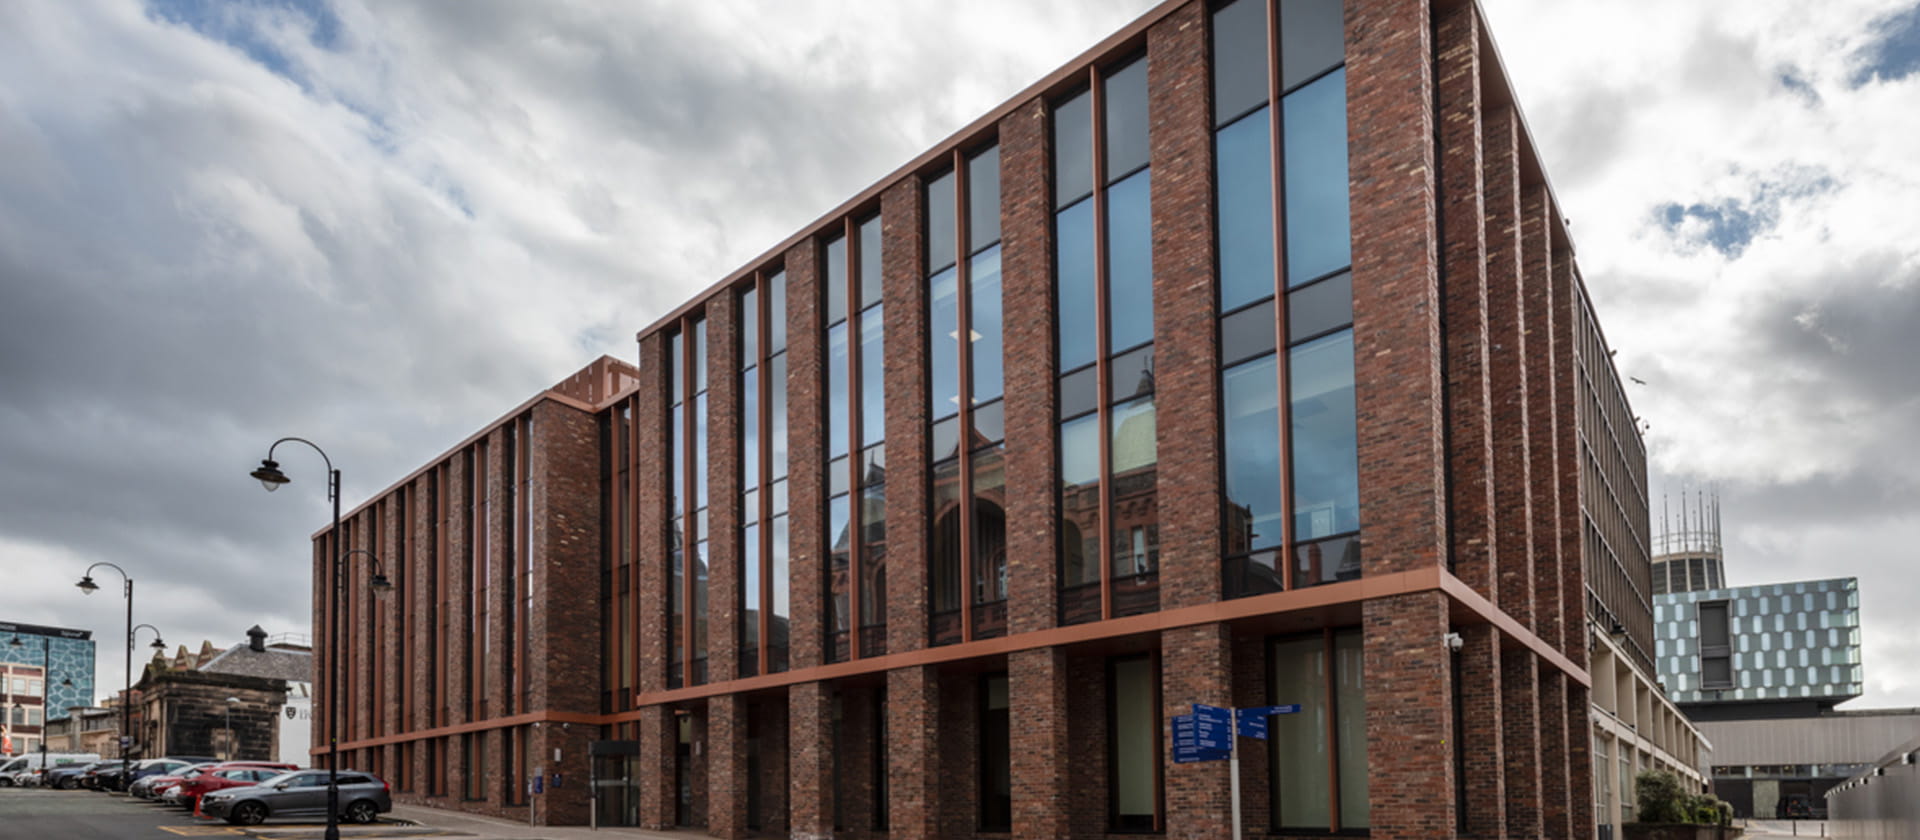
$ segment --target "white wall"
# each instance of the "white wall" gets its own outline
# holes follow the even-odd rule
[[[278,711],[278,736],[275,753],[272,760],[307,766],[311,764],[312,708],[311,683],[298,682],[289,684],[287,704]]]

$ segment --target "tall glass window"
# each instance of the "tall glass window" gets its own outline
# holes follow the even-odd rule
[[[1069,624],[1152,611],[1158,608],[1157,442],[1154,394],[1152,228],[1145,59],[1136,59],[1109,71],[1092,73],[1087,90],[1056,104],[1053,110],[1056,294],[1060,472],[1060,618]]]
[[[784,271],[758,275],[740,291],[741,461],[741,545],[740,674],[746,676],[787,670],[790,585],[788,577],[786,363],[786,308]]]
[[[1225,555],[1222,572],[1225,597],[1239,597],[1359,576],[1357,449],[1353,387],[1350,245],[1341,0],[1237,0],[1214,11],[1213,42],[1222,417]]]
[[[956,154],[952,170],[930,181],[927,189],[929,322],[933,476],[930,569],[933,611],[931,633],[934,645],[1005,635],[1006,570],[1003,455],[1004,423],[1003,327],[1000,248],[999,152],[995,145],[969,155]]]
[[[884,312],[881,299],[881,223],[878,215],[859,221],[847,221],[843,232],[826,244],[825,297],[828,380],[827,508],[829,573],[827,659],[833,662],[885,653],[885,505]]]
[[[704,317],[689,317],[669,340],[667,363],[673,401],[670,409],[671,463],[668,493],[672,521],[669,556],[670,604],[669,651],[669,687],[703,684],[706,680],[709,574],[706,527],[708,499],[707,462],[707,398],[706,329]]]
[[[1270,699],[1276,704],[1299,704],[1300,712],[1270,718],[1272,823],[1281,833],[1356,829],[1369,827],[1365,714],[1360,630],[1356,629],[1275,640],[1270,647],[1272,681]]]

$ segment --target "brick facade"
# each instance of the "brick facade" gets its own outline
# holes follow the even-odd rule
[[[1225,600],[1225,464],[1237,454],[1223,432],[1213,4],[1172,0],[639,333],[639,366],[606,360],[533,400],[353,513],[350,545],[406,558],[398,604],[367,601],[364,570],[349,585],[352,628],[377,619],[384,635],[348,635],[349,687],[405,686],[405,707],[372,705],[341,734],[350,759],[399,776],[397,798],[524,819],[520,781],[537,766],[568,781],[542,797],[536,821],[585,823],[588,777],[614,766],[626,782],[597,807],[602,823],[695,827],[715,837],[1092,838],[1135,829],[1178,838],[1226,837],[1232,799],[1225,762],[1175,763],[1168,722],[1195,703],[1245,707],[1298,700],[1280,645],[1319,641],[1325,778],[1291,779],[1293,753],[1261,741],[1241,741],[1242,817],[1251,835],[1364,830],[1375,838],[1578,838],[1592,834],[1587,726],[1585,523],[1593,501],[1579,495],[1593,390],[1574,381],[1607,359],[1574,358],[1590,317],[1566,232],[1476,6],[1450,0],[1346,0],[1339,28],[1344,48],[1359,521],[1357,580],[1293,581],[1276,591]],[[1125,63],[1144,54],[1151,215],[1157,610],[1063,625],[1059,323],[1103,314],[1060,311],[1056,299],[1056,107]],[[998,147],[1004,386],[1006,630],[933,646],[932,410],[929,184],[988,145]],[[827,243],[878,212],[882,229],[879,269],[885,332],[885,391],[885,550],[866,560],[884,572],[885,643],[828,647],[837,548],[845,537],[826,514],[839,478],[828,473]],[[740,302],[785,273],[788,548],[788,668],[741,663],[743,619],[764,621],[742,562],[742,531],[761,514],[741,510],[744,430],[741,355],[759,329]],[[687,646],[692,621],[669,627],[671,460],[669,338],[703,318],[707,338],[706,567],[688,551],[688,569],[707,586],[706,674],[670,677],[669,644]],[[1146,662],[1151,701],[1118,675]],[[525,601],[517,551],[531,551],[533,599]],[[619,759],[588,760],[593,742],[616,742]],[[969,609],[989,580],[961,581]],[[1313,784],[1327,802],[1286,803]],[[1011,738],[1004,769],[992,761],[1000,737]]]

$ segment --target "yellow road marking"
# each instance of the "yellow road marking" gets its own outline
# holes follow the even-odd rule
[[[223,836],[246,836],[246,832],[239,828],[223,826],[156,826],[161,830],[178,835],[198,837]]]

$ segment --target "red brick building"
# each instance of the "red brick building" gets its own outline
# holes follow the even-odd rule
[[[346,592],[346,763],[391,777],[398,798],[526,818],[528,775],[548,773],[535,820],[586,823],[590,778],[600,823],[700,827],[720,837],[1226,837],[1230,810],[1227,764],[1173,762],[1168,721],[1196,704],[1302,706],[1274,722],[1272,741],[1242,741],[1243,806],[1250,835],[1366,833],[1383,838],[1592,836],[1587,615],[1602,612],[1646,655],[1646,455],[1576,267],[1564,223],[1475,5],[1411,0],[1180,0],[1166,3],[640,332],[637,368],[607,358],[526,404],[352,513],[343,538],[383,557],[401,592],[376,602],[357,559]]]

